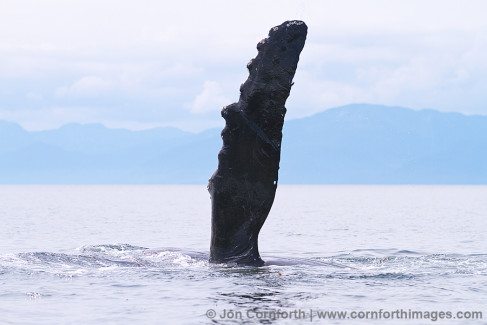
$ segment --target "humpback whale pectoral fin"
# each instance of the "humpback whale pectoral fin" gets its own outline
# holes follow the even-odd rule
[[[227,124],[222,132],[223,145],[218,156],[218,168],[209,180],[208,189],[211,195],[212,207],[212,229],[210,249],[210,261],[217,263],[223,262],[257,266],[265,265],[258,252],[258,235],[269,213],[273,203],[277,186],[283,123],[286,111],[285,102],[289,95],[300,54],[305,42],[307,31],[306,25],[300,21],[288,21],[271,29],[267,38],[257,46],[258,55],[248,63],[249,77],[240,87],[240,97],[238,102],[224,107],[221,113]]]

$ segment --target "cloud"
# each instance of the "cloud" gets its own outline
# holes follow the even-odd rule
[[[72,98],[95,97],[104,93],[108,91],[111,86],[110,82],[100,77],[96,76],[86,76],[74,82],[71,86],[65,86],[57,88],[55,92],[55,96],[59,98],[66,98],[64,97]]]
[[[292,92],[286,105],[289,109],[288,118],[302,117],[334,106],[362,102],[486,114],[487,59],[487,21],[484,17],[487,7],[485,0],[473,0],[460,4],[455,0],[370,0],[323,1],[319,0],[258,0],[236,1],[214,0],[203,1],[189,0],[174,2],[147,0],[115,4],[112,0],[84,1],[26,0],[10,2],[0,10],[0,119],[10,116],[14,121],[35,127],[36,121],[19,112],[37,112],[39,126],[62,115],[64,120],[74,122],[86,120],[130,125],[169,124],[177,125],[185,121],[206,123],[203,119],[220,120],[220,108],[236,100],[239,85],[247,78],[246,63],[257,54],[255,46],[271,27],[289,19],[304,19],[309,28],[306,45],[302,53]],[[15,115],[6,115],[12,111],[20,111]]]
[[[71,107],[48,107],[50,108],[38,109],[29,109],[7,110],[0,109],[0,116],[2,120],[18,123],[25,129],[33,131],[58,128],[63,125],[74,122],[81,123],[92,123],[99,122],[99,117],[93,116],[94,110],[90,107],[77,107],[75,110]]]
[[[217,82],[213,81],[205,81],[203,85],[203,91],[197,95],[193,102],[189,106],[191,112],[198,114],[202,114],[210,112],[215,111],[221,110],[224,105],[230,104],[230,100],[226,97],[221,86]]]
[[[32,92],[28,92],[26,95],[27,98],[31,100],[40,101],[44,98],[40,95],[36,93]]]

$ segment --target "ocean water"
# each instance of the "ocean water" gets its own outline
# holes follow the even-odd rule
[[[487,186],[279,186],[274,206],[260,235],[259,248],[262,256],[270,265],[258,268],[208,264],[210,229],[210,200],[205,186],[0,186],[0,324],[224,324],[257,323],[271,324],[324,323],[328,324],[361,323],[386,324],[396,323],[429,324],[434,323],[487,324]]]

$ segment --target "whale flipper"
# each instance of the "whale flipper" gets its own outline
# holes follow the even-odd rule
[[[268,37],[257,44],[258,55],[248,63],[249,77],[241,87],[239,101],[223,108],[222,116],[226,121],[226,125],[222,132],[223,145],[218,157],[219,163],[217,169],[209,181],[208,187],[212,202],[212,228],[210,252],[210,262],[260,266],[264,264],[258,252],[258,234],[266,219],[273,203],[277,186],[283,123],[286,111],[285,102],[289,95],[300,54],[304,46],[308,28],[304,22],[295,20],[286,22],[271,29]]]

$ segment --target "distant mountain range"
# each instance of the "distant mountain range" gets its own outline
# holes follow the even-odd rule
[[[487,116],[467,116],[457,113],[443,113],[431,110],[417,111],[405,108],[362,104],[355,104],[327,110],[307,118],[285,121],[281,156],[280,183],[295,184],[487,184]],[[220,128],[194,134],[168,127],[141,131],[132,131],[120,129],[109,129],[100,124],[69,124],[55,130],[28,132],[16,124],[0,121],[0,184],[205,184],[217,166],[217,155],[221,145]]]

